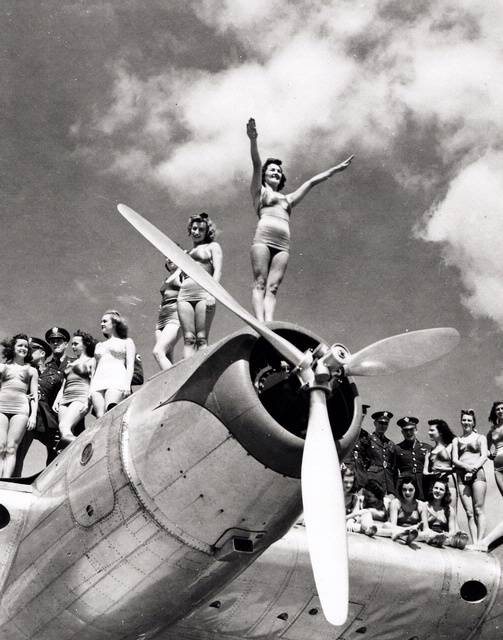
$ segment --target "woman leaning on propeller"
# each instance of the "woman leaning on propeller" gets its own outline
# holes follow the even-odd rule
[[[286,195],[280,193],[286,182],[281,160],[269,157],[262,166],[257,144],[258,135],[254,118],[247,122],[247,134],[250,140],[253,171],[251,186],[253,205],[258,215],[259,220],[251,249],[251,257],[254,281],[252,303],[256,318],[261,321],[272,321],[276,302],[276,295],[286,270],[289,257],[290,241],[289,221],[292,208],[298,204],[314,186],[326,180],[349,166],[353,156],[341,163],[309,179],[295,191]]]

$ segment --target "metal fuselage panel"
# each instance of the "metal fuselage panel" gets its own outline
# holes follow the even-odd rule
[[[244,638],[298,640],[355,640],[363,638],[374,640],[465,640],[482,637],[488,640],[500,640],[501,636],[493,625],[489,628],[486,621],[499,591],[500,569],[494,558],[485,554],[448,549],[436,549],[424,544],[418,544],[411,548],[384,538],[370,539],[362,534],[348,534],[350,573],[350,601],[348,622],[342,627],[334,627],[328,624],[323,616],[312,577],[304,528],[297,526],[271,548],[209,603],[169,630],[156,636],[156,640],[240,640]],[[478,581],[486,587],[487,595],[479,601],[469,603],[461,596],[461,588],[469,581]],[[482,628],[487,628],[487,635],[478,636]]]

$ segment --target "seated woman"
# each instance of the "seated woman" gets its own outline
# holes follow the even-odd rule
[[[198,350],[207,346],[209,332],[215,311],[215,299],[210,295],[190,277],[184,276],[178,297],[178,314],[182,329],[184,341],[183,357],[188,358]],[[187,253],[206,271],[219,283],[222,271],[222,251],[220,246],[215,240],[217,230],[215,225],[206,213],[190,216],[188,223],[188,234],[192,239],[194,247]]]
[[[440,547],[446,545],[461,549],[465,547],[468,540],[468,533],[458,530],[456,523],[454,511],[451,507],[451,494],[447,479],[436,479],[433,483],[430,488],[428,500],[426,507],[427,525],[421,533],[419,539],[427,542],[431,545]]]
[[[377,534],[382,529],[383,523],[388,520],[389,499],[385,497],[384,491],[379,483],[372,479],[367,481],[362,491],[362,495],[359,496],[355,507],[346,517],[348,531],[360,532],[371,537]]]
[[[399,497],[392,500],[390,505],[389,514],[389,520],[383,525],[383,531],[378,535],[389,535],[395,542],[403,538],[408,546],[418,537],[420,529],[427,526],[425,503],[416,498],[419,492],[416,480],[413,476],[406,475],[402,478],[398,488],[398,493]]]
[[[181,334],[180,323],[178,315],[177,303],[179,292],[181,285],[181,272],[169,258],[166,258],[165,266],[170,275],[164,281],[161,287],[160,291],[162,298],[155,330],[155,334],[156,342],[153,351],[153,355],[161,370],[168,370],[173,364],[173,358],[174,348]]]
[[[35,427],[38,404],[38,371],[30,365],[31,359],[31,353],[28,336],[24,334],[17,334],[12,339],[2,341],[3,353],[6,363],[0,363],[0,477],[7,478],[12,477],[16,462],[16,454],[20,443],[27,429],[32,431]]]
[[[71,343],[71,346],[76,358],[65,367],[63,382],[52,409],[58,414],[58,420],[61,437],[59,448],[63,448],[72,442],[83,430],[83,419],[90,409],[90,382],[94,365],[94,354],[96,342],[91,335],[79,330],[74,333]]]
[[[356,486],[356,478],[354,470],[342,463],[341,470],[345,500],[346,516],[356,508],[358,497]]]

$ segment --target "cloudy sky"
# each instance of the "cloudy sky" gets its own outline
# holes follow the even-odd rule
[[[418,415],[425,440],[427,419],[444,416],[457,430],[460,408],[474,407],[484,432],[491,402],[503,395],[501,335],[503,324],[503,157],[500,131],[502,99],[500,34],[503,20],[500,0],[360,0],[268,0],[116,1],[6,0],[1,5],[1,56],[0,241],[2,266],[0,332],[5,337],[21,331],[40,336],[55,323],[99,335],[99,319],[106,308],[118,308],[130,319],[131,331],[149,375],[157,371],[151,353],[160,285],[165,275],[162,257],[117,214],[116,205],[122,201],[146,216],[172,238],[187,246],[186,223],[189,214],[206,210],[218,224],[224,256],[223,284],[247,309],[251,309],[250,245],[256,221],[249,192],[251,165],[245,127],[248,117],[256,118],[262,157],[282,157],[290,191],[309,177],[355,154],[351,168],[314,189],[292,214],[292,250],[287,275],[280,291],[276,317],[308,327],[330,342],[343,342],[353,351],[394,333],[439,326],[455,326],[463,336],[460,347],[442,360],[407,374],[358,382],[365,403],[394,412],[395,416]],[[213,341],[240,327],[240,322],[219,307],[212,335]]]

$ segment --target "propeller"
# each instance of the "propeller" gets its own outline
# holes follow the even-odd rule
[[[264,338],[292,365],[310,395],[310,408],[308,426],[304,447],[301,475],[304,514],[310,554],[317,590],[325,617],[333,625],[342,625],[348,616],[348,569],[344,495],[341,474],[336,472],[340,466],[336,445],[333,438],[327,410],[327,394],[330,389],[329,381],[332,375],[377,375],[396,372],[423,364],[439,357],[456,346],[460,335],[453,329],[433,329],[402,334],[377,342],[352,355],[341,345],[335,344],[321,358],[314,360],[311,351],[304,353],[247,312],[233,297],[188,255],[153,225],[127,206],[119,203],[118,210],[139,232],[184,272]]]
[[[323,362],[333,371],[342,367],[344,375],[357,376],[369,376],[388,375],[419,366],[437,359],[454,349],[460,341],[460,336],[457,330],[446,327],[428,329],[404,333],[389,337],[372,344],[351,355],[343,345],[336,344],[331,347],[329,353],[323,358]]]

